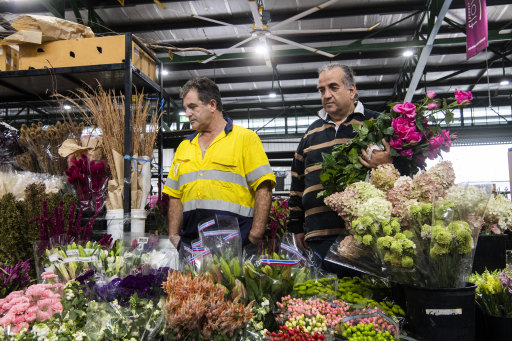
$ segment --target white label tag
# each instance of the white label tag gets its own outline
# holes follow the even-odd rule
[[[61,258],[58,252],[56,253],[55,253],[51,255],[48,257],[49,261],[53,263],[54,262],[60,259]]]
[[[144,244],[148,243],[149,238],[147,237],[139,237],[138,239],[138,243],[140,243]]]
[[[453,309],[426,309],[425,311],[427,315],[441,316],[458,315],[462,315],[462,308],[457,308]]]
[[[66,250],[66,255],[71,256],[78,256],[79,252],[78,249],[72,249],[70,250]]]

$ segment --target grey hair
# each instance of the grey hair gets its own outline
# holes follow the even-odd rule
[[[322,72],[334,69],[335,68],[339,68],[343,71],[344,75],[342,81],[346,88],[348,89],[356,85],[355,80],[354,81],[355,76],[354,72],[352,68],[346,65],[342,64],[338,62],[334,62],[332,63],[326,64],[319,68],[318,71],[319,76]],[[356,91],[356,94],[354,98],[354,102],[358,102],[358,94]]]
[[[200,77],[189,80],[183,87],[180,92],[180,98],[184,98],[193,88],[197,91],[199,100],[204,104],[206,104],[212,99],[216,101],[216,106],[218,111],[222,112],[223,108],[220,91],[217,85],[210,79],[206,77]]]

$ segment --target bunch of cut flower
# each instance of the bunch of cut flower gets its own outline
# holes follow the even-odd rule
[[[512,203],[509,199],[502,195],[491,196],[484,217],[484,224],[482,228],[482,234],[501,234],[508,230],[512,230]]]
[[[289,210],[288,207],[288,200],[281,197],[273,197],[268,222],[266,226],[264,235],[259,246],[260,253],[266,253],[270,254],[277,251],[280,238],[287,232],[287,218]]]
[[[22,261],[11,267],[0,264],[0,298],[4,298],[8,294],[14,291],[23,289],[31,282],[31,278],[29,274],[30,270],[30,265],[29,263],[30,259],[25,260],[27,261]]]
[[[63,291],[64,294],[59,298],[62,306],[62,311],[56,313],[49,319],[42,321],[36,321],[30,324],[28,329],[23,327],[18,334],[6,334],[7,330],[0,330],[0,340],[19,341],[50,340],[70,340],[83,341],[88,340],[87,334],[83,330],[86,320],[87,305],[89,301],[82,293],[82,286],[77,281],[70,281],[64,286]],[[47,274],[47,278],[52,274]]]
[[[434,159],[441,154],[441,150],[446,152],[450,150],[452,140],[456,137],[447,130],[441,128],[440,124],[444,121],[448,124],[454,119],[452,109],[468,104],[472,97],[471,92],[459,91],[455,89],[455,98],[435,100],[436,93],[428,91],[425,98],[421,103],[415,104],[408,102],[400,104],[391,104],[391,111],[379,115],[377,119],[365,121],[362,125],[352,125],[359,134],[349,142],[334,147],[331,154],[323,154],[322,171],[320,177],[324,190],[318,193],[319,197],[326,197],[334,193],[342,191],[350,184],[359,181],[364,181],[367,175],[367,169],[358,160],[362,150],[374,145],[380,145],[383,138],[390,143],[390,154],[394,157],[395,163],[402,174],[411,175],[426,167],[426,158]]]
[[[375,275],[384,275],[397,282],[427,287],[442,287],[451,288],[463,286],[471,270],[472,258],[477,239],[483,220],[483,216],[490,194],[479,188],[468,186],[454,186],[455,176],[450,162],[442,162],[427,171],[423,171],[412,178],[400,176],[392,164],[383,165],[372,171],[369,183],[355,183],[348,186],[345,191],[333,194],[325,199],[325,203],[340,215],[344,220],[350,235],[342,240],[336,249],[332,251],[330,259]]]
[[[476,294],[476,300],[486,315],[501,317],[512,317],[512,267],[508,267],[503,270],[496,270],[492,272],[485,270],[482,274],[474,273],[469,277],[469,281],[477,285]]]
[[[174,272],[168,276],[167,281],[163,283],[164,291],[168,294],[164,306],[166,325],[166,333],[170,339],[191,340],[234,340],[243,330],[252,317],[252,302],[245,306],[236,299],[232,301],[225,298],[224,287],[214,284],[210,278],[204,275],[192,278],[191,274],[185,274]]]
[[[107,187],[109,172],[107,164],[104,160],[99,161],[89,160],[85,154],[83,154],[78,159],[72,155],[68,161],[68,167],[65,172],[69,184],[73,185],[77,194],[81,207],[86,211],[90,211],[95,212],[99,211],[103,208],[107,193]]]
[[[25,290],[15,291],[12,292],[4,298],[0,300],[0,324],[8,334],[19,333],[23,328],[28,329],[30,324],[36,321],[44,321],[49,319],[56,313],[62,311],[62,305],[60,299],[63,294],[63,289],[64,285],[59,283],[47,283],[45,284],[37,284],[30,286]],[[52,273],[43,273],[42,277],[51,282],[56,276]]]
[[[88,304],[87,313],[87,321],[83,329],[91,340],[129,340],[135,336],[140,340],[149,340],[162,335],[163,329],[162,300],[163,292],[161,286],[169,272],[169,268],[162,268],[155,270],[147,266],[133,269],[133,273],[124,278],[116,278],[101,286],[102,276],[91,270],[76,279],[82,284],[84,295],[91,300]]]

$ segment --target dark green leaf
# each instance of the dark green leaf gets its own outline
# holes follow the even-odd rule
[[[386,127],[388,128],[384,129],[383,133],[386,135],[390,136],[391,135],[394,133],[394,129],[391,125],[391,127]]]

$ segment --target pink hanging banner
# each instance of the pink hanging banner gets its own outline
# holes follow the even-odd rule
[[[466,20],[466,28],[467,44],[466,48],[467,54],[467,59],[469,59],[477,54],[488,46],[488,25],[486,11],[486,0],[465,0]]]

